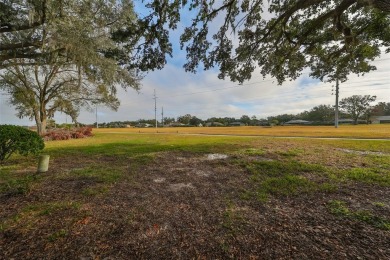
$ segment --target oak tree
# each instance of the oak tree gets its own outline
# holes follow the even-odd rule
[[[364,95],[365,96],[359,95],[353,95],[353,96],[342,99],[339,104],[341,109],[352,117],[354,124],[357,124],[359,117],[363,116],[367,116],[370,112],[371,110],[370,103],[375,101],[376,100],[376,96]]]
[[[117,87],[138,89],[141,76],[134,65],[141,61],[127,62],[135,58],[131,48],[139,43],[128,41],[127,45],[114,39],[114,35],[128,26],[137,22],[131,1],[94,1],[90,0],[80,1],[73,0],[67,1],[50,1],[38,0],[32,1],[10,0],[1,2],[2,8],[0,14],[0,70],[0,88],[9,93],[11,102],[16,108],[20,117],[26,116],[35,119],[39,133],[44,135],[47,119],[53,116],[56,111],[61,111],[67,113],[75,120],[81,107],[87,107],[94,103],[104,104],[114,109],[120,104],[115,96]],[[122,38],[133,39],[138,37],[132,37],[123,33]],[[144,64],[150,62],[146,59]]]
[[[111,58],[120,65],[130,69],[136,69],[140,71],[147,71],[155,69],[160,69],[166,64],[166,55],[172,55],[172,47],[168,37],[168,30],[176,27],[178,16],[173,11],[165,12],[164,6],[148,4],[150,11],[149,15],[137,15],[134,10],[133,1],[129,0],[66,0],[5,0],[0,2],[0,69],[13,65],[18,61],[17,65],[44,63],[53,55],[59,55],[80,66],[87,66],[92,58]]]
[[[350,73],[363,74],[376,68],[370,62],[381,55],[381,47],[390,52],[390,0],[334,0],[330,1],[320,0],[288,0],[284,1],[276,0],[234,0],[214,1],[195,0],[181,2],[188,5],[190,10],[196,13],[191,25],[187,27],[181,37],[182,47],[186,49],[188,62],[184,65],[186,70],[194,72],[201,64],[206,70],[216,66],[220,69],[219,77],[241,82],[250,79],[255,70],[259,70],[263,76],[270,75],[276,78],[279,84],[288,79],[297,79],[305,68],[310,70],[310,76],[325,81],[332,81],[337,78],[344,81]],[[215,27],[219,28],[216,33],[211,33]],[[169,1],[160,1],[162,5]]]

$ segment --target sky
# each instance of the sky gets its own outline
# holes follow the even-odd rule
[[[90,111],[82,110],[77,121],[88,124],[116,121],[134,121],[140,119],[155,119],[155,109],[154,90],[156,94],[157,119],[161,122],[162,112],[164,117],[172,117],[176,118],[181,115],[190,114],[202,119],[213,117],[234,117],[239,118],[243,115],[254,116],[258,118],[264,118],[281,114],[297,114],[321,104],[335,105],[335,95],[332,95],[332,83],[324,83],[311,78],[305,73],[299,78],[294,81],[287,81],[282,85],[278,85],[275,80],[269,77],[264,78],[258,73],[254,73],[251,80],[240,85],[236,83],[218,79],[218,70],[199,71],[195,74],[185,72],[183,66],[185,62],[185,52],[180,50],[178,44],[174,44],[173,58],[169,58],[166,66],[161,70],[149,72],[142,81],[142,86],[139,92],[132,89],[124,90],[119,88],[118,97],[121,103],[120,107],[117,112],[98,105],[96,110]],[[340,99],[355,95],[377,95],[376,102],[390,102],[390,54],[382,54],[382,56],[372,63],[378,69],[363,76],[350,75],[348,81],[340,84]],[[7,101],[7,96],[0,92],[0,124],[33,125],[35,123],[27,118],[19,119],[14,108]],[[54,118],[57,123],[71,123],[70,117],[60,113],[56,113]],[[180,33],[176,32],[171,35],[174,40]]]

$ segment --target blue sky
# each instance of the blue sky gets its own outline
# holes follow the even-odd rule
[[[98,122],[119,121],[145,119],[154,119],[154,108],[153,91],[156,90],[157,96],[158,119],[161,120],[161,110],[164,106],[164,116],[176,118],[181,115],[190,114],[205,119],[212,117],[240,117],[243,115],[254,116],[258,118],[287,113],[299,113],[321,104],[327,104],[334,105],[336,96],[332,95],[332,84],[324,83],[308,77],[306,72],[295,81],[287,81],[281,86],[276,84],[275,80],[269,77],[264,79],[258,72],[253,74],[252,79],[242,85],[226,80],[218,80],[218,70],[204,71],[200,70],[195,74],[185,72],[183,68],[185,61],[185,52],[180,50],[178,43],[179,31],[173,33],[174,49],[173,58],[168,58],[168,63],[163,70],[148,73],[142,82],[142,87],[139,93],[131,89],[124,91],[120,88],[117,95],[121,101],[121,106],[117,112],[98,106]],[[377,66],[377,70],[360,77],[351,75],[348,81],[340,84],[340,99],[354,95],[377,95],[377,102],[390,102],[390,54],[383,54],[378,60],[372,63]],[[15,110],[7,102],[7,96],[0,94],[0,124],[34,125],[33,121],[17,118]],[[95,111],[82,111],[79,118],[79,122],[92,123],[96,121]],[[70,122],[70,118],[63,114],[57,113],[54,118],[57,123]]]

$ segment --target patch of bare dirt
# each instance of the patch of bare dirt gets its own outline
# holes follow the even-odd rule
[[[344,200],[351,209],[368,209],[383,217],[390,217],[390,190],[386,187],[358,184],[348,184],[331,193],[316,192],[290,197],[271,197],[268,202],[260,202],[254,197],[245,198],[245,192],[256,190],[248,172],[228,158],[220,160],[204,160],[207,155],[173,152],[159,154],[154,161],[134,171],[127,167],[129,161],[112,158],[100,158],[100,160],[112,161],[124,171],[124,177],[105,192],[87,196],[81,192],[87,188],[94,189],[100,184],[92,178],[78,178],[69,176],[65,179],[57,179],[55,174],[62,174],[65,169],[82,167],[92,162],[90,158],[76,161],[59,158],[52,164],[53,170],[41,183],[27,194],[0,198],[1,209],[0,222],[4,224],[0,230],[0,259],[166,259],[170,258],[179,259],[203,258],[208,259],[291,259],[390,259],[390,231],[379,229],[363,222],[339,217],[330,213],[328,206],[329,200]],[[72,207],[30,210],[32,205],[55,205],[61,202],[71,202]]]
[[[208,154],[207,156],[207,160],[216,160],[227,159],[229,156],[225,154]]]
[[[381,156],[385,156],[386,154],[381,152],[365,151],[352,150],[348,149],[337,149],[343,152],[348,153],[362,155],[372,155]]]

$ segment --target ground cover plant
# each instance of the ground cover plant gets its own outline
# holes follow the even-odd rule
[[[111,258],[118,259],[141,258],[311,258],[390,258],[390,225],[390,144],[388,140],[334,140],[256,137],[129,133],[114,130],[110,133],[99,131],[91,138],[47,142],[44,152],[51,155],[50,172],[36,175],[36,158],[13,156],[2,166],[0,174],[0,258],[32,259],[41,258]]]

